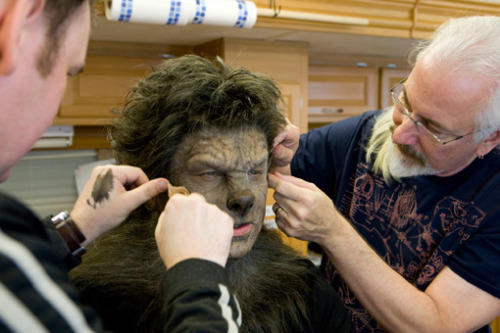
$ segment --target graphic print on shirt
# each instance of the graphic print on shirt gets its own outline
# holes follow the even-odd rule
[[[340,201],[339,209],[351,222],[361,235],[367,240],[382,259],[407,280],[421,290],[424,290],[446,264],[452,255],[477,229],[486,214],[473,203],[461,201],[451,195],[429,200],[432,192],[428,190],[419,192],[417,185],[405,182],[395,183],[390,187],[384,182],[383,178],[370,172],[366,164],[360,163],[357,168],[356,178],[351,180],[350,192],[345,192]],[[331,263],[327,262],[324,268],[327,276],[332,284],[339,287],[339,292],[346,305],[351,312],[353,321],[358,332],[376,332],[381,329],[362,307],[344,282],[340,279]]]

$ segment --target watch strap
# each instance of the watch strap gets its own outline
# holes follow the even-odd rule
[[[76,224],[68,213],[64,211],[55,216],[51,219],[54,224],[56,229],[65,242],[68,247],[70,251],[74,256],[79,257],[85,253],[86,251],[85,247],[81,246],[81,245],[86,239]]]

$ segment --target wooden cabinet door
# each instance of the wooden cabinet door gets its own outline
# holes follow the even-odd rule
[[[491,324],[492,333],[500,333],[500,316],[496,318]]]
[[[303,134],[307,129],[307,114],[303,108],[303,100],[301,94],[301,88],[299,84],[294,84],[280,83],[279,86],[283,99],[285,105],[283,107],[286,116],[294,125],[298,126]]]
[[[379,95],[380,101],[380,108],[385,108],[393,105],[389,90],[403,79],[409,75],[409,70],[398,69],[382,68],[380,72],[380,91]]]
[[[112,110],[122,104],[129,89],[148,73],[154,65],[159,63],[162,59],[114,56],[88,55],[85,70],[81,75],[69,78],[67,88],[54,124],[89,125],[106,125],[114,117]]]
[[[309,125],[331,123],[339,120],[358,115],[366,111],[378,109],[378,70],[374,68],[325,66],[309,66],[308,97],[308,115]]]
[[[293,105],[293,110],[289,110],[288,116],[291,122],[298,126],[302,132],[307,131],[307,90],[307,78],[308,64],[307,44],[292,42],[271,42],[259,40],[255,40],[232,38],[224,38],[200,45],[195,48],[196,52],[202,56],[213,58],[217,56],[221,57],[227,63],[233,67],[243,67],[253,72],[263,73],[267,75],[277,82],[284,98],[286,104]]]

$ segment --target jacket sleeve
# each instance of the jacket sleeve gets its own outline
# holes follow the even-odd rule
[[[56,229],[54,225],[51,220],[52,216],[47,216],[41,220],[45,228],[45,230],[58,256],[65,264],[68,271],[77,266],[81,264],[82,259],[73,255],[69,249],[65,241]]]
[[[55,252],[53,245],[49,239],[41,222],[32,212],[19,202],[7,196],[0,193],[0,304],[0,332],[33,332],[38,331],[61,332],[90,331],[98,332],[102,331],[102,326],[95,312],[81,304],[78,293],[69,280],[63,263]]]
[[[168,270],[162,281],[162,288],[164,299],[161,317],[165,318],[164,332],[174,333],[179,332],[238,332],[241,322],[241,316],[239,306],[236,299],[229,290],[227,273],[223,267],[210,261],[198,259],[190,259],[179,263]]]

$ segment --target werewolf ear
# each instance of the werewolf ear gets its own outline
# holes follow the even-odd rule
[[[168,191],[162,193],[151,200],[147,204],[148,210],[153,211],[159,211],[159,212],[163,211],[167,202],[169,198],[176,194],[187,195],[191,194],[186,188],[182,186],[174,186],[169,181],[168,186]]]
[[[170,183],[169,182],[168,191],[169,198],[176,194],[187,195],[189,195],[190,194],[188,190],[183,186],[175,186]]]
[[[154,212],[154,211],[159,212],[161,213],[165,208],[166,203],[167,203],[169,198],[169,194],[167,192],[163,192],[147,202],[146,207],[149,211]]]

